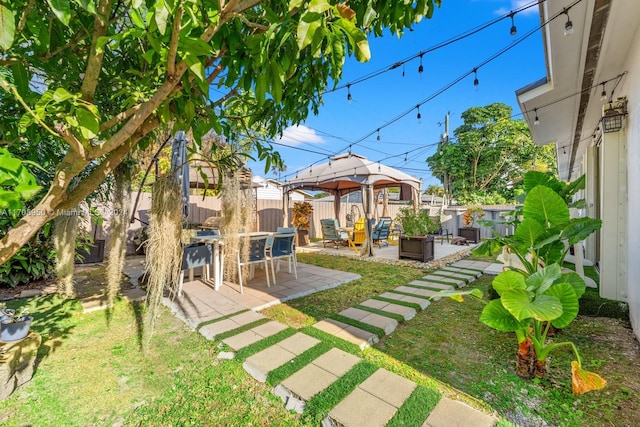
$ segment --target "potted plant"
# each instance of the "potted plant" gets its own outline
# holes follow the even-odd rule
[[[311,222],[311,216],[313,212],[313,206],[308,202],[297,202],[293,204],[292,213],[292,225],[297,228],[298,232],[297,237],[297,246],[305,246],[309,244],[309,230]]]
[[[21,308],[19,313],[12,309],[4,308],[4,303],[3,306],[0,310],[0,340],[7,342],[17,341],[26,337],[29,332],[33,317],[28,315],[28,309],[25,307]]]
[[[428,211],[423,210],[417,211],[404,207],[394,221],[401,230],[399,240],[399,258],[415,259],[424,262],[432,261],[434,258],[434,238],[433,233],[440,228],[439,221],[429,216]]]
[[[465,238],[468,241],[472,241],[475,243],[480,243],[480,228],[474,226],[476,220],[480,218],[484,217],[485,213],[481,206],[473,206],[468,208],[463,212],[462,217],[462,221],[463,227],[460,227],[458,231],[458,235]]]

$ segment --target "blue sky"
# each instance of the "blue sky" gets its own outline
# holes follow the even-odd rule
[[[423,74],[418,73],[419,58],[411,60],[402,66],[360,83],[353,83],[349,89],[353,100],[347,102],[347,88],[323,95],[324,104],[318,116],[310,116],[303,125],[286,130],[276,147],[284,159],[287,169],[279,178],[283,181],[294,176],[296,171],[328,160],[328,156],[347,151],[347,147],[352,144],[351,151],[423,179],[423,187],[440,182],[429,173],[425,159],[433,153],[444,129],[444,116],[450,111],[450,135],[462,122],[460,114],[471,107],[501,102],[512,106],[514,115],[520,114],[514,91],[545,76],[542,40],[538,10],[537,5],[513,16],[518,34],[510,36],[511,20],[507,18],[467,38],[423,55]],[[339,86],[343,86],[371,73],[383,69],[462,34],[478,28],[516,9],[536,2],[536,0],[443,0],[440,8],[435,11],[432,19],[422,21],[400,39],[391,35],[369,39],[372,59],[367,63],[359,63],[353,58],[347,58]],[[423,102],[478,66],[477,75],[479,83],[475,88],[473,73],[428,102]],[[250,162],[249,166],[255,175],[265,176],[263,164]],[[480,65],[502,50],[514,44],[513,48],[485,65]],[[406,116],[389,125],[390,121],[413,108]],[[531,30],[536,32],[519,43],[515,43]],[[420,104],[420,121],[415,107]],[[377,141],[377,128],[381,137]],[[274,174],[265,175],[278,179]]]

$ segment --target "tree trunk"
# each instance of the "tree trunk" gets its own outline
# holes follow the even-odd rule
[[[536,360],[535,373],[535,377],[538,378],[545,378],[547,374],[547,369],[546,360],[544,361]]]
[[[526,338],[525,340],[519,343],[519,347],[517,352],[516,367],[516,372],[518,376],[524,379],[534,379],[536,372],[537,359],[534,346],[530,338]]]

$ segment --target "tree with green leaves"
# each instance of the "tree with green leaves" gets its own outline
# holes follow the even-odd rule
[[[302,122],[310,112],[317,113],[322,102],[321,93],[339,80],[346,55],[353,55],[361,62],[370,58],[367,36],[381,36],[386,28],[396,36],[431,14],[441,0],[390,2],[382,0],[360,0],[342,4],[337,0],[216,0],[1,0],[0,5],[0,116],[0,143],[12,152],[37,152],[52,140],[61,148],[59,157],[54,157],[53,178],[47,188],[35,196],[34,210],[20,219],[0,240],[0,263],[4,263],[46,223],[63,210],[73,208],[97,188],[132,151],[153,142],[153,133],[163,128],[192,130],[196,145],[210,131],[234,140],[240,134],[252,136],[248,129],[261,129],[266,137],[280,135],[285,127]],[[271,145],[262,138],[251,138],[254,153],[270,168],[279,158]],[[18,199],[32,190],[29,176],[3,191],[20,192]],[[220,162],[219,168],[233,167]]]
[[[513,188],[528,170],[548,171],[555,172],[556,165],[553,147],[537,147],[531,137],[527,124],[522,120],[512,120],[512,108],[502,103],[494,103],[483,107],[474,107],[462,112],[463,125],[454,130],[455,139],[446,143],[442,143],[437,152],[426,160],[434,176],[441,177],[448,175],[449,183],[445,183],[445,188],[450,185],[453,198],[462,204],[481,204],[500,203],[513,200]]]

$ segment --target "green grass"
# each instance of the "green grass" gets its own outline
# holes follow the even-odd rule
[[[42,334],[43,342],[38,352],[38,364],[33,378],[0,404],[0,423],[4,426],[90,426],[122,425],[127,426],[156,425],[261,425],[294,426],[306,425],[299,417],[286,411],[280,399],[275,397],[268,386],[256,382],[243,370],[240,362],[233,360],[217,360],[218,342],[208,340],[194,332],[167,310],[162,308],[156,321],[155,333],[143,349],[140,342],[143,310],[139,303],[117,302],[110,316],[104,311],[82,314],[79,303],[51,296],[9,302],[12,307],[28,304],[34,317],[32,330]]]
[[[300,329],[300,332],[304,333],[307,335],[311,336],[345,352],[353,354],[360,357],[362,352],[360,348],[356,345],[352,343],[346,341],[333,335],[320,330],[310,326]]]
[[[201,327],[205,326],[222,321],[235,316],[249,311],[249,309],[245,309],[230,314],[203,322],[199,324],[196,328],[196,329],[200,329]]]
[[[312,362],[314,360],[322,355],[332,349],[332,345],[322,342],[321,342],[295,357],[287,363],[279,367],[268,373],[266,383],[275,386],[281,383],[282,381]]]
[[[361,383],[375,372],[378,368],[375,364],[363,360],[357,364],[349,371],[330,385],[325,389],[311,398],[306,404],[302,419],[317,425],[327,416],[330,410],[342,400]]]
[[[432,411],[440,400],[441,395],[433,390],[423,386],[417,386],[412,393],[385,426],[387,427],[418,426],[422,425]]]
[[[247,358],[285,339],[294,335],[297,331],[292,328],[287,328],[277,333],[240,349],[236,353],[235,358],[240,361],[243,361]]]

